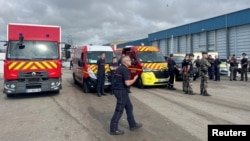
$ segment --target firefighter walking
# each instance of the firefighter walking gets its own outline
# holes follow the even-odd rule
[[[137,74],[133,79],[130,79],[130,73],[128,69],[129,66],[131,66],[131,61],[130,57],[126,56],[121,58],[123,59],[121,60],[122,64],[116,71],[116,73],[114,79],[114,94],[117,100],[116,104],[115,111],[111,120],[110,127],[110,134],[113,135],[120,135],[124,134],[124,131],[120,130],[118,127],[118,123],[123,113],[124,109],[126,109],[128,123],[131,131],[133,131],[142,127],[142,124],[135,121],[133,111],[133,106],[130,100],[129,93],[128,94],[129,86],[130,86],[137,80],[138,76]]]

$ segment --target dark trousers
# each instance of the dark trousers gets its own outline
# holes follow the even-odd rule
[[[111,90],[114,90],[114,80],[115,72],[111,72]]]
[[[249,80],[248,79],[247,72],[247,67],[242,67],[241,72],[241,80],[244,80],[243,76],[245,76],[245,81]]]
[[[169,71],[170,78],[168,83],[168,87],[171,87],[172,89],[174,82],[174,73],[175,75],[174,71]]]
[[[100,92],[104,91],[105,75],[105,73],[97,73],[97,91]]]
[[[214,66],[212,66],[208,68],[208,72],[209,78],[210,80],[214,79]]]
[[[130,128],[131,128],[137,125],[136,124],[133,113],[133,106],[131,102],[128,94],[128,90],[116,90],[115,88],[114,93],[117,100],[115,111],[113,116],[111,120],[110,127],[110,131],[116,131],[118,128],[118,123],[123,113],[124,109],[125,108],[127,116],[127,120]]]
[[[215,81],[220,81],[220,67],[215,67]]]

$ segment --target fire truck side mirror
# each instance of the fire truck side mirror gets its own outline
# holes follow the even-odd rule
[[[65,51],[65,58],[67,58],[67,59],[71,57],[71,55],[70,51],[66,50],[68,51]]]
[[[65,44],[65,49],[68,49],[72,46],[70,44]]]

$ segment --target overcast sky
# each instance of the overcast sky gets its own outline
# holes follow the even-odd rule
[[[6,25],[9,23],[22,23],[35,24],[58,25],[62,27],[62,41],[68,41],[68,37],[72,37],[73,45],[94,44],[103,44],[119,40],[127,41],[141,39],[147,37],[149,33],[158,31],[201,20],[233,12],[244,9],[249,8],[250,4],[250,0],[0,0],[0,40],[6,40]]]

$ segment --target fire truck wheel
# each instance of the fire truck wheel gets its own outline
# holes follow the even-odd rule
[[[10,98],[14,97],[16,95],[12,94],[7,94],[7,97]]]
[[[141,78],[138,78],[137,81],[137,87],[143,89],[144,87],[143,83]]]
[[[90,88],[89,87],[87,84],[87,80],[86,79],[83,83],[83,92],[85,93],[89,93],[90,92]]]

